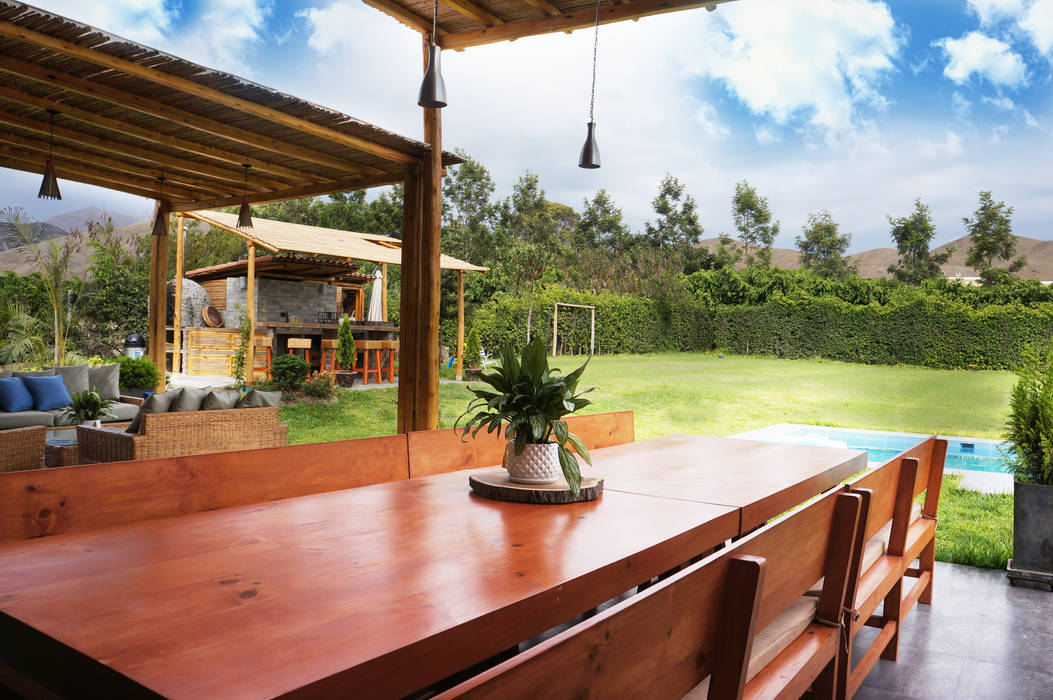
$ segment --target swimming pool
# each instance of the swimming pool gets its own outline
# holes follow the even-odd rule
[[[883,462],[923,440],[928,435],[918,434],[838,428],[786,423],[782,423],[735,435],[737,437],[764,441],[867,450],[870,465]],[[1003,455],[1004,443],[998,440],[952,437],[944,437],[948,442],[948,451],[945,462],[945,469],[1006,473],[1006,461]]]

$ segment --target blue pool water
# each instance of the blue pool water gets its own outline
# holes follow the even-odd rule
[[[881,463],[925,439],[927,435],[850,429],[783,423],[736,435],[738,437],[766,441],[867,450],[870,464]],[[945,437],[948,441],[948,451],[945,463],[945,469],[1005,473],[1004,443],[996,440],[952,437]]]

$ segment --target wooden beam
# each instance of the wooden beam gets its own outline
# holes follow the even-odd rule
[[[403,173],[386,173],[372,177],[355,177],[302,187],[298,187],[267,193],[254,193],[250,192],[248,196],[250,203],[254,204],[281,201],[361,189],[378,186],[398,184],[406,177]],[[173,212],[185,211],[186,212],[235,206],[240,205],[241,196],[232,197],[173,203]]]
[[[191,80],[91,48],[72,43],[4,21],[0,21],[0,36],[8,36],[76,58],[144,79],[179,92],[196,96],[256,117],[305,133],[310,134],[405,166],[415,160],[413,156],[383,145],[247,100],[242,99]]]
[[[243,174],[242,163],[248,163],[253,167],[247,182],[254,187],[273,188],[272,185],[283,186],[290,182],[305,182],[326,179],[321,176],[276,164],[244,154],[217,148],[155,131],[75,107],[68,103],[28,94],[0,86],[0,96],[16,103],[41,109],[56,109],[62,117],[185,152],[219,161],[236,167],[230,168],[221,168],[193,161],[172,158],[164,162],[169,166],[180,163],[184,169],[204,174],[209,174],[236,184],[242,183]],[[160,152],[137,148],[126,143],[109,141],[71,129],[67,133],[76,134],[79,141],[101,147],[105,144],[125,149],[129,154],[141,155],[153,161],[168,156]],[[256,172],[267,172],[282,177],[284,182],[260,176]],[[56,135],[60,132],[56,126]]]
[[[407,26],[429,37],[432,30],[432,21],[411,11],[391,0],[363,0],[364,3],[392,17]],[[446,32],[439,30],[440,36]]]
[[[151,234],[151,247],[149,291],[149,330],[148,330],[150,357],[161,375],[156,389],[159,393],[165,391],[166,357],[166,320],[168,245],[168,217],[164,217],[164,231],[162,235]],[[159,199],[157,207],[163,206]]]
[[[444,49],[462,49],[472,46],[555,32],[567,32],[593,26],[595,19],[595,5],[572,12],[568,12],[559,16],[509,22],[498,26],[452,33],[440,36],[437,42]],[[601,24],[605,24],[670,12],[698,8],[728,0],[635,0],[631,3],[612,6],[601,6],[599,12]]]
[[[155,198],[160,193],[155,189],[146,189],[119,183],[115,184],[102,177],[95,177],[79,174],[63,174],[59,172],[59,179],[73,181],[131,194],[149,199]],[[8,157],[0,151],[0,166],[11,169],[40,174],[44,173],[44,165],[37,163]]]
[[[177,218],[176,265],[174,302],[173,335],[173,353],[172,370],[173,374],[182,372],[181,352],[182,348],[182,333],[181,328],[182,318],[181,311],[183,291],[184,269],[184,233],[185,217],[181,213]]]
[[[455,377],[457,381],[461,381],[463,377],[464,335],[464,286],[463,282],[464,270],[456,270],[458,302],[457,310],[458,316],[456,359],[456,366]]]
[[[353,172],[380,173],[379,169],[332,156],[315,150],[290,144],[283,140],[269,137],[176,108],[149,98],[65,73],[0,55],[0,70],[133,110],[255,148],[259,148],[298,159],[302,161]]]
[[[432,430],[438,427],[439,354],[438,332],[441,290],[441,255],[440,248],[442,201],[442,133],[441,110],[425,108],[423,112],[424,120],[424,138],[431,148],[425,155],[423,167],[423,198],[421,203],[422,217],[419,262],[420,301],[417,331],[418,365],[416,369],[419,398],[416,408],[416,430]]]
[[[562,15],[562,12],[557,8],[545,0],[522,0],[528,5],[545,15],[554,17]]]
[[[255,283],[256,279],[255,268],[255,246],[250,243],[247,247],[247,277],[246,300],[248,322],[250,331],[249,335],[250,339],[244,374],[246,382],[251,386],[254,380],[256,308],[255,295]]]
[[[417,371],[416,326],[415,320],[419,312],[419,247],[421,231],[422,168],[417,166],[408,169],[404,184],[402,261],[400,283],[400,359],[397,412],[397,432],[404,433],[414,430],[413,417],[417,399],[415,388]]]
[[[461,14],[485,26],[495,26],[504,24],[504,21],[489,11],[477,5],[469,0],[441,0],[442,4],[446,5]]]

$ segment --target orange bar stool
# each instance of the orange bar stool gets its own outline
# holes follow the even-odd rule
[[[266,352],[266,363],[265,368],[266,376],[268,380],[272,378],[271,372],[272,358],[272,339],[269,337],[264,337],[258,336],[254,338],[253,345],[258,348],[264,348]],[[255,352],[253,352],[253,357],[250,361],[255,367]]]
[[[374,376],[376,383],[382,383],[382,352],[385,348],[382,346],[385,341],[367,340],[355,340],[356,350],[362,353],[363,357],[362,365],[360,369],[362,374],[363,384],[368,384],[370,376]],[[370,366],[370,358],[371,354],[373,358],[372,366]]]
[[[321,343],[322,353],[322,368],[331,371],[336,371],[338,366],[337,355],[337,348],[339,343],[339,339],[322,339]]]
[[[303,349],[305,361],[310,365],[310,349],[312,345],[312,338],[306,338],[290,337],[287,342],[288,352],[290,355],[294,354],[294,349]]]

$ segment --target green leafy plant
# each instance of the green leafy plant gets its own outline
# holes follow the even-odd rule
[[[302,392],[305,396],[322,399],[326,399],[332,397],[335,391],[335,380],[331,373],[323,371],[318,371],[310,374],[309,381],[303,385]]]
[[[245,388],[246,365],[251,341],[252,328],[246,310],[238,304],[240,330],[239,343],[234,353],[231,373],[237,389]]]
[[[471,368],[477,368],[482,366],[481,346],[477,329],[473,326],[466,341],[464,349],[464,366]]]
[[[489,434],[504,428],[504,437],[514,442],[516,455],[521,454],[526,444],[558,443],[559,463],[573,494],[579,494],[581,478],[579,465],[575,453],[591,465],[591,458],[580,438],[570,432],[562,418],[590,404],[583,396],[596,387],[577,392],[578,382],[589,361],[565,377],[555,368],[550,369],[544,341],[539,338],[524,348],[519,358],[512,344],[503,346],[500,363],[493,371],[481,373],[480,378],[489,388],[468,388],[475,396],[464,413],[457,420],[455,427],[466,417],[470,416],[462,428],[462,441],[470,431],[474,437],[484,426]]]
[[[1007,456],[1010,471],[1018,481],[1053,486],[1053,344],[1049,344],[1042,358],[1030,350],[1025,350],[1018,374],[1019,378],[1011,393],[1010,402],[1010,412],[1005,428],[1004,437],[1012,446],[1012,450]]]
[[[140,358],[121,357],[117,360],[120,365],[119,384],[121,389],[142,388],[152,389],[160,383],[161,375],[152,361],[146,357]]]
[[[295,355],[280,355],[272,361],[271,374],[274,381],[281,391],[285,392],[298,391],[302,388],[311,370],[310,365],[303,359]]]
[[[338,333],[337,359],[340,366],[349,370],[354,370],[357,362],[357,352],[349,318],[345,316],[341,318]]]
[[[68,423],[76,425],[107,417],[115,417],[107,410],[115,401],[108,399],[103,399],[95,390],[86,390],[72,395],[71,401],[63,410],[62,415]]]

